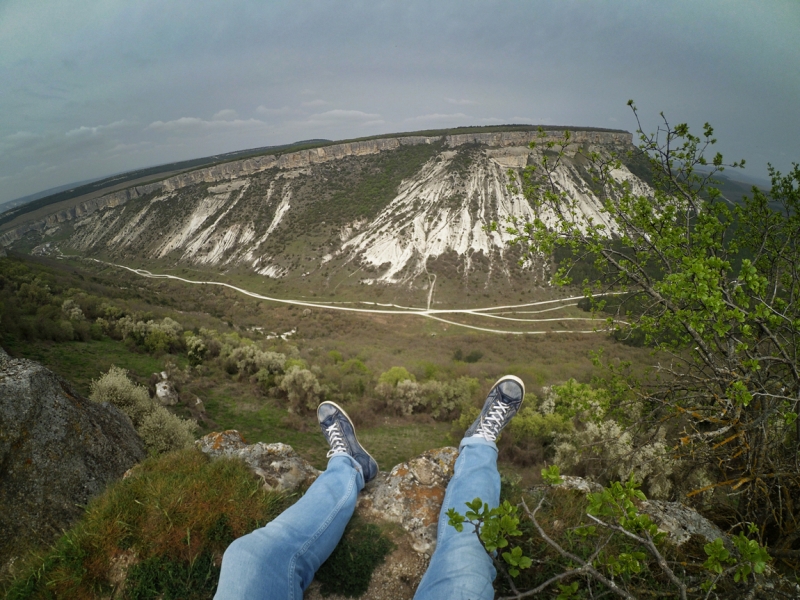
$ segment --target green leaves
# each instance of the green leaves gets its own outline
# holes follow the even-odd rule
[[[766,563],[772,559],[766,549],[758,543],[758,541],[749,539],[742,531],[737,536],[733,538],[733,542],[741,557],[741,561],[734,574],[734,581],[747,581],[747,577],[752,573],[762,574],[766,568]]]
[[[708,558],[703,565],[708,570],[719,575],[725,570],[726,566],[733,566],[734,582],[747,581],[747,577],[752,573],[762,574],[771,558],[766,549],[756,540],[750,539],[741,531],[737,536],[732,538],[732,542],[738,553],[738,559],[731,554],[725,547],[722,538],[718,538],[703,547]],[[757,528],[751,523],[749,529],[750,533],[757,533]]]
[[[559,467],[556,465],[551,465],[550,467],[542,468],[541,473],[542,477],[545,483],[552,485],[558,485],[564,482],[560,475]]]
[[[520,547],[516,547],[510,552],[506,552],[502,553],[502,557],[509,565],[508,571],[511,576],[515,577],[519,575],[521,569],[525,569],[531,567],[532,561],[530,558],[523,555],[523,551]]]
[[[473,527],[485,550],[490,554],[499,549],[510,548],[500,555],[508,566],[507,571],[513,577],[519,575],[520,569],[526,569],[531,566],[532,560],[524,554],[521,547],[509,548],[509,538],[521,536],[522,532],[519,528],[520,519],[518,513],[518,508],[505,501],[495,508],[491,508],[479,498],[466,503],[467,510],[463,516],[453,508],[449,509],[447,513],[449,525],[454,527],[458,532],[462,532],[465,523],[470,523]]]
[[[723,565],[731,561],[729,552],[724,546],[722,538],[717,538],[712,542],[705,545],[704,550],[708,558],[703,565],[705,568],[714,573],[721,574],[724,568]]]
[[[560,591],[555,600],[577,600],[581,597],[578,593],[579,587],[579,582],[576,581],[569,584],[557,584]]]
[[[450,508],[447,512],[448,520],[448,524],[456,529],[457,532],[463,532],[463,524],[466,520],[464,516],[457,512],[454,508]]]

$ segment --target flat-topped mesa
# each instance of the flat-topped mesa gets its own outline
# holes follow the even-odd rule
[[[483,144],[491,147],[526,146],[531,142],[540,139],[540,131],[509,131],[507,132],[483,133],[479,132],[446,136],[445,143],[451,147],[455,147],[466,144]],[[580,144],[589,143],[593,144],[624,145],[632,145],[632,134],[628,132],[570,130],[571,136],[571,142]],[[542,131],[548,141],[553,140],[563,139],[565,129],[553,129]]]
[[[275,155],[265,155],[227,162],[178,174],[156,182],[135,186],[79,202],[72,206],[59,209],[43,217],[19,224],[0,235],[0,247],[8,246],[30,232],[42,232],[64,222],[83,217],[98,210],[119,206],[130,200],[158,191],[173,192],[192,185],[215,182],[254,174],[271,169],[299,169],[352,156],[364,156],[396,149],[401,146],[427,144],[443,142],[445,146],[453,148],[467,144],[480,144],[492,147],[527,146],[530,142],[538,139],[539,131],[478,132],[443,136],[403,136],[348,142]],[[632,134],[626,132],[571,130],[573,142],[616,145],[632,144]],[[553,129],[544,131],[548,139],[558,139],[563,137],[564,130]]]

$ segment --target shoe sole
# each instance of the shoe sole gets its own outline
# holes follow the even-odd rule
[[[357,444],[359,445],[361,449],[371,460],[375,462],[377,469],[376,469],[379,473],[379,466],[377,462],[374,458],[364,447],[357,438],[356,429],[351,418],[349,416],[344,409],[334,402],[330,401],[326,401],[322,404],[328,404],[333,406],[342,413],[349,422],[353,430],[353,435]]]
[[[494,385],[490,389],[490,391],[496,387],[504,381],[510,380],[517,382],[521,386],[523,394],[521,395],[523,396],[521,401],[524,400],[525,392],[525,387],[524,383],[520,378],[513,375],[505,375],[496,381]]]

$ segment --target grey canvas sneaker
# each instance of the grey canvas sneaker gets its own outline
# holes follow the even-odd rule
[[[480,415],[464,434],[464,438],[480,436],[489,441],[495,441],[500,432],[518,411],[521,405],[525,392],[522,380],[512,375],[506,375],[498,380],[490,391]]]
[[[318,421],[324,435],[330,446],[327,456],[331,457],[337,454],[347,454],[357,461],[361,467],[365,485],[378,474],[378,465],[374,458],[361,446],[356,437],[353,424],[346,412],[333,402],[325,401],[318,406],[317,413]]]

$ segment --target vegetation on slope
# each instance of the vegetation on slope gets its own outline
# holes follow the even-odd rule
[[[51,549],[30,557],[27,564],[20,567],[6,590],[6,598],[17,600],[37,598],[95,598],[112,595],[124,584],[124,598],[137,599],[158,597],[174,599],[211,598],[216,588],[221,554],[234,539],[266,524],[288,506],[290,500],[282,495],[264,491],[260,481],[242,462],[232,459],[211,460],[198,450],[192,448],[148,460],[135,467],[129,477],[112,485],[105,494],[90,503],[81,522],[64,534]]]

